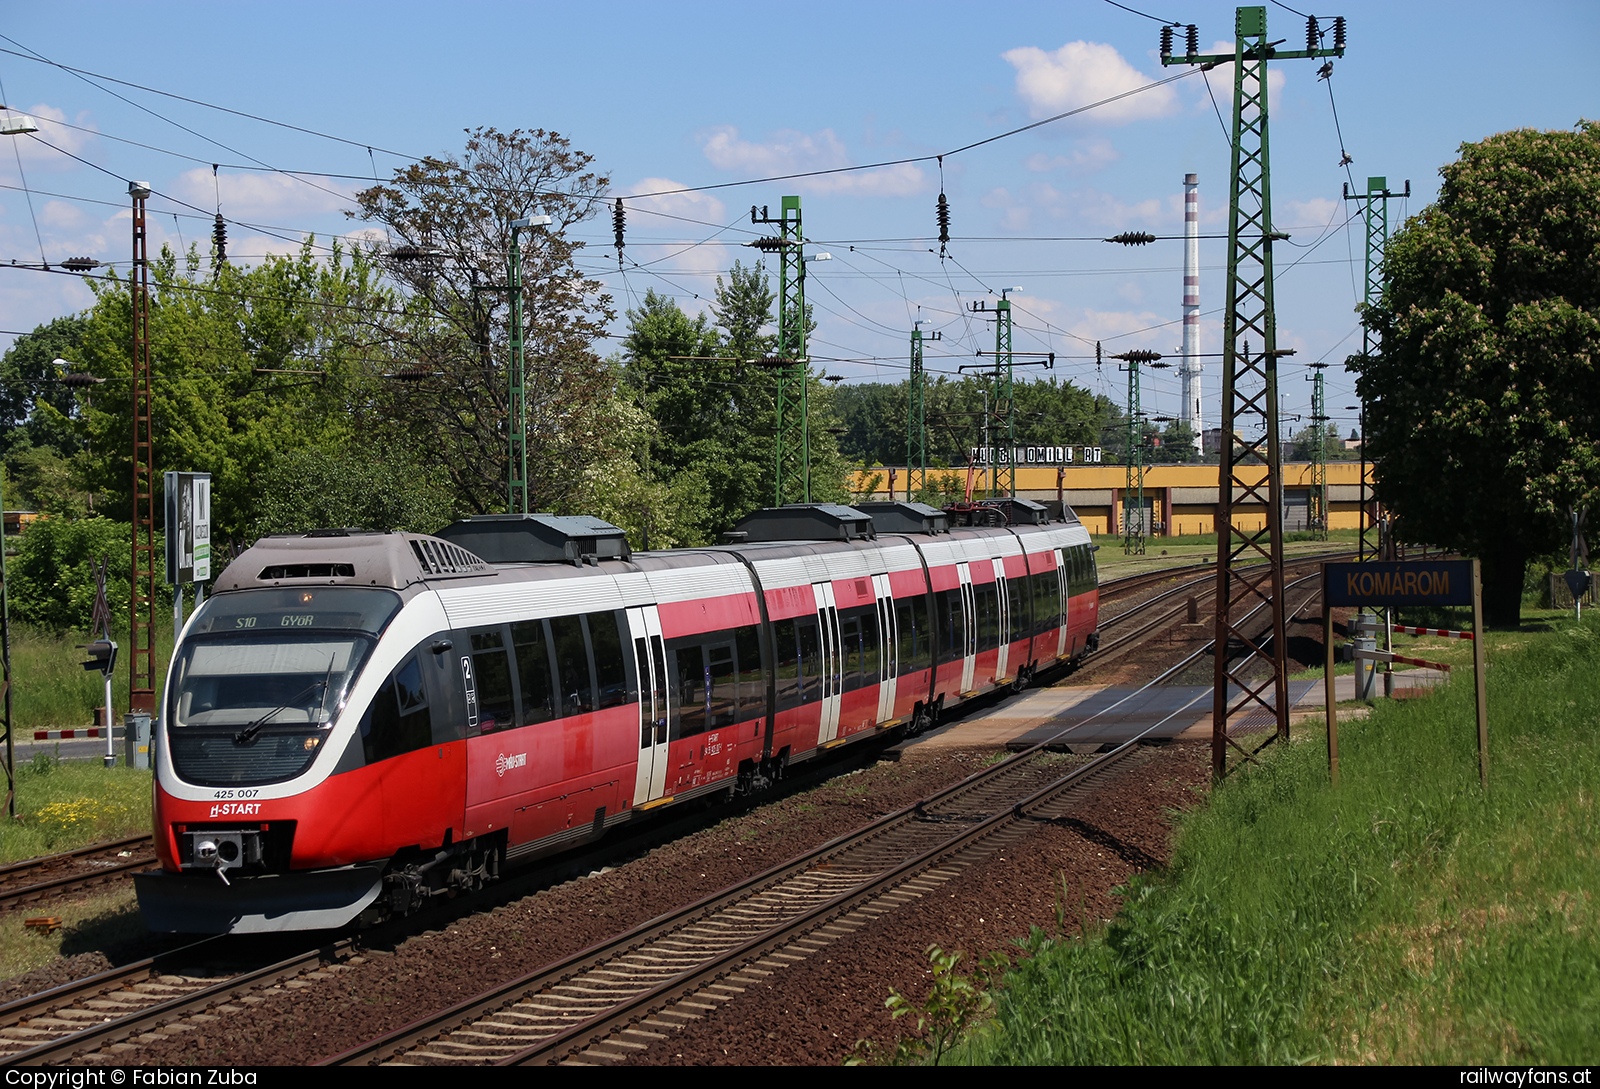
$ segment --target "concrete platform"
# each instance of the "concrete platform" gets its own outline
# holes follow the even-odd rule
[[[1149,729],[1149,738],[1211,737],[1212,686],[1206,685],[1174,685],[1151,688],[1134,696],[1135,688],[1102,686],[1056,687],[1026,692],[989,711],[905,744],[955,748],[1002,747],[1018,750],[1046,742],[1051,747],[1086,753],[1113,747]],[[1291,716],[1323,715],[1324,687],[1320,679],[1290,681]],[[1394,690],[1399,697],[1425,694],[1425,690],[1448,680],[1448,675],[1429,668],[1394,673]],[[1271,729],[1274,720],[1265,710],[1258,710],[1234,721],[1230,732],[1249,733]],[[1335,699],[1341,702],[1355,700],[1355,676],[1335,677]],[[1340,711],[1340,717],[1362,717],[1366,710]],[[1379,677],[1376,689],[1381,699],[1383,680]]]

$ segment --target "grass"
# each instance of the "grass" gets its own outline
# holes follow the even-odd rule
[[[87,655],[75,645],[88,642],[87,636],[76,634],[54,634],[22,624],[11,625],[11,661],[13,677],[13,721],[22,736],[31,736],[31,730],[82,728],[93,723],[96,708],[104,706],[104,682],[99,672],[85,672],[81,664]],[[120,649],[112,681],[112,694],[116,723],[127,710],[131,649],[124,633],[115,637]],[[165,680],[165,666],[170,662],[173,646],[170,617],[157,619],[156,659],[158,693]]]
[[[5,821],[0,839],[0,865],[68,850],[94,842],[145,833],[150,831],[152,782],[151,771],[121,767],[106,769],[97,761],[58,761],[41,752],[30,762],[18,765],[16,788],[18,821]]]
[[[34,912],[22,910],[7,913],[4,917],[6,925],[0,927],[0,979],[7,979],[44,966],[58,957],[105,949],[137,942],[147,935],[132,888],[110,892],[86,894],[80,899],[53,905],[50,910],[62,917],[62,927],[53,933],[24,927],[23,920]]]
[[[1600,1010],[1600,809],[1600,690],[1600,622],[1550,620],[1548,632],[1507,633],[1489,642],[1490,788],[1478,788],[1472,688],[1465,673],[1426,701],[1380,701],[1368,718],[1341,728],[1341,788],[1329,788],[1320,723],[1307,723],[1301,739],[1213,792],[1208,804],[1185,818],[1170,870],[1132,883],[1112,925],[1081,939],[1032,935],[1029,958],[1007,978],[995,1015],[958,1053],[972,1064],[1295,1063],[1582,1064],[1594,1061]]]

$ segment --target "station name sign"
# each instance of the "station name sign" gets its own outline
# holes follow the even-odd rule
[[[1377,606],[1410,605],[1469,606],[1473,604],[1472,560],[1425,560],[1395,562],[1329,563],[1325,565],[1326,604],[1330,606]]]
[[[1096,446],[1020,446],[1011,448],[1012,458],[1011,464],[1016,466],[1029,465],[1061,466],[1078,464],[1091,465],[1102,463],[1103,448]],[[983,447],[973,447],[968,449],[971,463],[988,466],[990,449]],[[1006,447],[995,447],[996,456],[1004,463]]]

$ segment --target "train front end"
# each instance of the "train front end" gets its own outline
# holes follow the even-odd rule
[[[374,694],[398,655],[391,648],[444,626],[436,597],[405,567],[406,540],[355,541],[341,537],[267,538],[245,552],[218,581],[218,591],[193,614],[173,652],[156,740],[153,828],[160,868],[135,876],[141,913],[152,932],[247,933],[340,927],[354,920],[378,897],[395,847],[384,819],[383,776],[363,758],[363,723],[370,732]]]

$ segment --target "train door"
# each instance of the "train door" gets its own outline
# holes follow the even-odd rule
[[[995,574],[994,581],[999,620],[998,652],[995,665],[994,679],[997,684],[1009,678],[1007,667],[1012,632],[1011,628],[1009,595],[1003,559],[996,559],[992,561]]]
[[[897,658],[898,645],[895,608],[888,574],[873,575],[879,623],[879,701],[876,722],[883,723],[894,717],[894,713],[899,665]]]
[[[964,696],[973,692],[978,638],[976,604],[970,569],[968,562],[958,562],[957,568],[960,585],[960,598],[965,617],[964,632],[963,663],[959,692]]]
[[[1053,554],[1057,568],[1059,632],[1056,654],[1058,658],[1068,654],[1069,628],[1069,599],[1067,573],[1063,550],[1058,548],[1053,550]]]
[[[635,807],[664,796],[668,761],[669,722],[667,696],[668,678],[658,610],[654,605],[627,610],[639,688],[640,744],[634,799]]]
[[[837,609],[831,581],[813,584],[818,620],[822,635],[822,659],[821,678],[822,682],[821,715],[817,744],[820,745],[837,737],[842,703],[842,640]]]

